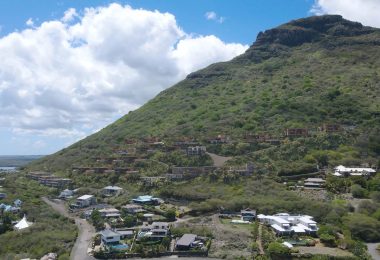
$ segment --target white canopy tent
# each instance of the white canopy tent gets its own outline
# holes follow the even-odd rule
[[[17,230],[20,230],[30,227],[33,223],[27,221],[25,214],[24,217],[13,227]]]

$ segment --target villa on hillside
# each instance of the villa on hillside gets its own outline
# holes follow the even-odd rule
[[[62,191],[58,197],[60,199],[69,199],[73,197],[74,193],[74,191],[72,190],[66,189]]]
[[[103,218],[119,218],[121,216],[120,211],[115,208],[102,208],[104,209],[100,209],[99,212]]]
[[[299,235],[305,234],[310,235],[315,235],[318,230],[317,223],[313,219],[313,217],[306,215],[290,215],[286,213],[282,213],[274,215],[267,215],[259,214],[257,217],[260,222],[271,226],[272,228],[278,236],[298,234]]]
[[[192,147],[187,147],[186,152],[187,156],[200,156],[205,154],[206,152],[206,147],[204,146],[190,146]]]
[[[116,196],[120,195],[123,189],[121,187],[113,186],[107,186],[102,189],[102,194],[105,196]]]
[[[353,167],[349,168],[342,165],[340,165],[334,168],[335,171],[333,175],[336,176],[340,177],[357,176],[370,176],[375,174],[376,172],[377,171],[371,168]]]
[[[122,206],[122,211],[126,212],[126,213],[134,215],[140,213],[145,212],[145,211],[142,205],[138,204],[128,204],[124,206]]]
[[[307,178],[304,182],[304,186],[305,188],[314,189],[320,189],[324,187],[326,182],[324,179],[318,178]]]
[[[309,133],[307,128],[287,128],[285,131],[285,136],[288,137],[306,137],[310,134]]]
[[[146,238],[148,238],[152,240],[160,240],[169,235],[170,235],[170,227],[169,223],[165,222],[153,222],[151,225],[143,227],[141,229],[137,236],[137,239]]]
[[[96,199],[94,195],[84,195],[82,196],[77,198],[75,204],[72,204],[72,206],[82,208],[90,206],[96,204]]]
[[[121,240],[133,237],[134,233],[133,230],[124,230],[110,229],[106,229],[100,232],[101,238],[102,243],[106,245],[112,245],[119,244]]]
[[[184,234],[176,243],[176,249],[179,250],[189,250],[193,247],[195,240],[196,242],[197,235],[193,234]]]
[[[152,205],[157,205],[161,203],[163,201],[159,198],[156,198],[152,196],[148,195],[142,195],[144,196],[139,196],[131,201],[134,201],[132,202],[137,204]]]
[[[252,210],[248,208],[247,209],[241,210],[241,220],[246,221],[247,221],[251,222],[255,220],[256,216],[256,210]]]

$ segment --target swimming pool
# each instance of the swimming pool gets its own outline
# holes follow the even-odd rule
[[[129,245],[125,244],[117,244],[119,245],[115,245],[111,246],[112,249],[119,250],[119,251],[123,250],[127,250],[129,247]]]

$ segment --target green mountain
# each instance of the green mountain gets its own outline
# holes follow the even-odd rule
[[[368,27],[344,19],[340,16],[331,16],[327,15],[296,20],[258,34],[257,39],[245,53],[228,62],[217,63],[199,71],[189,74],[186,79],[162,92],[139,109],[131,112],[107,127],[69,147],[33,163],[28,167],[38,169],[65,170],[75,164],[79,165],[89,163],[94,156],[109,155],[117,147],[122,146],[127,138],[137,138],[156,136],[168,142],[184,137],[194,137],[206,143],[207,138],[221,134],[230,136],[234,143],[216,146],[208,145],[208,149],[220,154],[235,155],[235,163],[253,160],[263,172],[281,172],[290,161],[294,164],[288,167],[295,172],[307,171],[308,167],[317,163],[323,166],[338,163],[356,164],[365,162],[373,165],[378,163],[380,150],[379,130],[380,122],[380,29]],[[275,146],[267,143],[247,144],[243,138],[246,133],[259,134],[265,133],[275,139],[280,139],[282,144]],[[284,132],[288,128],[309,128],[310,137],[284,138]],[[324,124],[335,124],[345,130],[334,134],[328,134],[316,130]]]

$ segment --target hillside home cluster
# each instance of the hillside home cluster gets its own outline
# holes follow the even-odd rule
[[[290,215],[286,213],[282,213],[274,215],[267,215],[259,214],[257,217],[260,222],[270,226],[275,232],[278,236],[298,234],[299,235],[307,234],[308,235],[315,235],[318,230],[317,223],[313,219],[313,217],[306,215]]]
[[[5,212],[13,213],[17,213],[20,212],[22,204],[22,201],[18,199],[17,199],[12,203],[14,204],[10,205],[2,203],[0,205],[0,211]]]
[[[377,171],[371,168],[353,167],[349,168],[342,165],[340,165],[334,168],[335,171],[333,175],[336,176],[340,177],[357,176],[370,176],[375,174],[376,172]]]
[[[28,178],[38,181],[39,183],[45,186],[57,188],[63,188],[68,186],[72,183],[71,179],[66,178],[62,178],[54,176],[50,173],[46,172],[29,172],[27,175]]]

